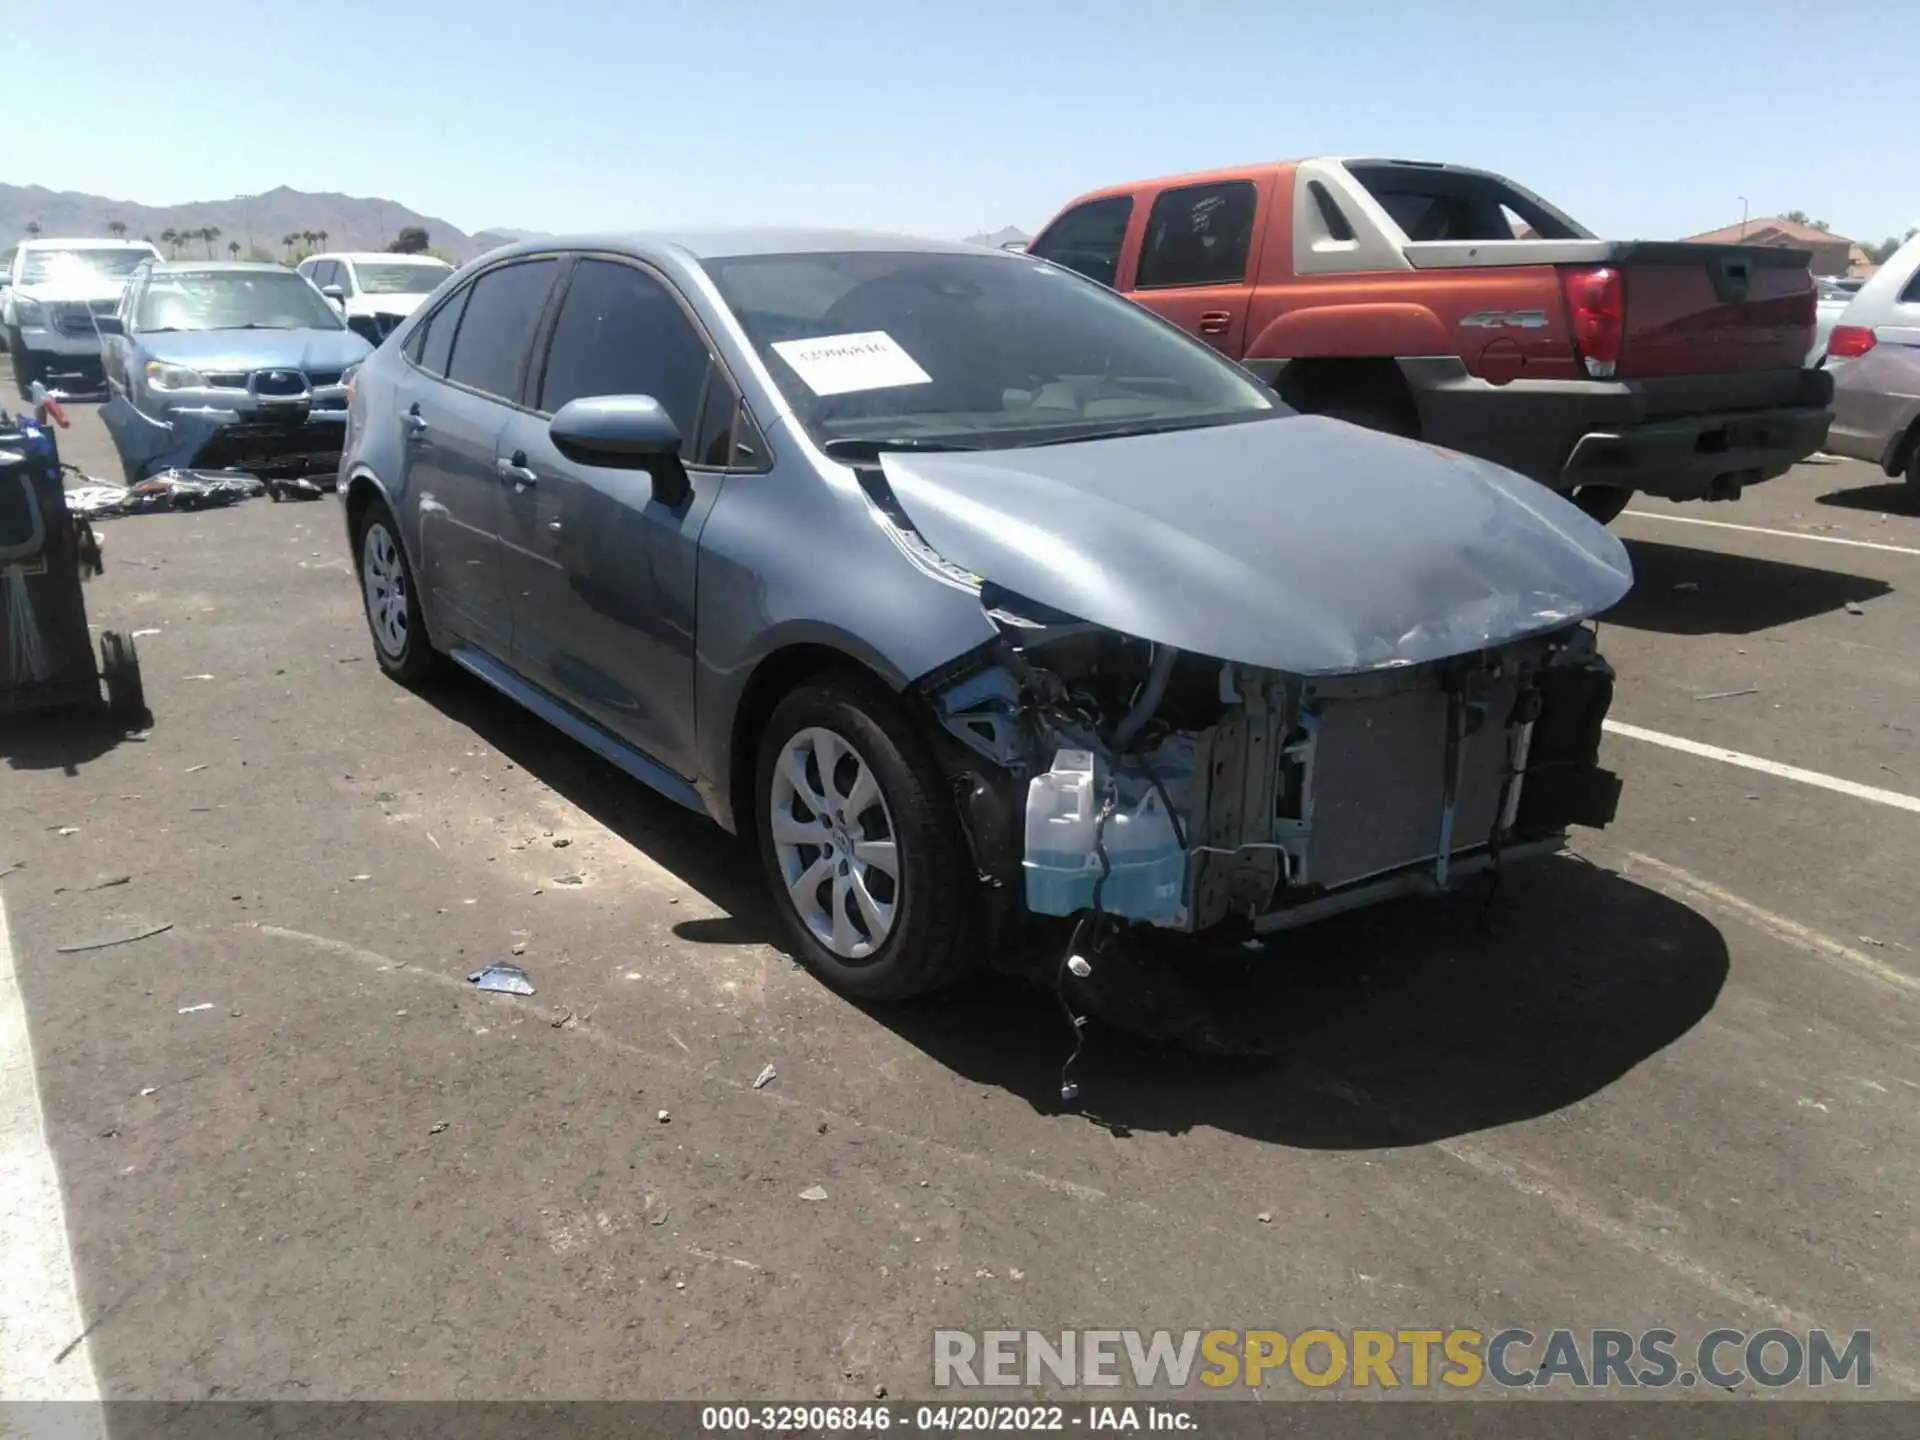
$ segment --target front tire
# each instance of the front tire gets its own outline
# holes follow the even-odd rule
[[[761,736],[755,783],[756,840],[769,889],[799,959],[831,988],[857,999],[900,999],[943,988],[975,968],[968,925],[974,871],[952,801],[926,740],[882,685],[848,671],[823,677],[794,690],[778,705]]]
[[[416,686],[429,679],[438,668],[440,658],[428,639],[416,586],[392,512],[383,501],[369,502],[358,523],[354,550],[358,558],[364,608],[377,660],[384,672],[404,685]]]

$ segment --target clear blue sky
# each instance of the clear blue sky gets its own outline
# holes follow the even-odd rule
[[[1637,0],[1455,0],[1240,0],[970,0],[966,3],[740,0],[702,5],[665,0],[572,0],[540,10],[502,0],[337,0],[253,6],[91,0],[6,29],[9,141],[0,178],[162,205],[276,186],[387,196],[471,231],[496,225],[552,230],[763,221],[866,225],[952,236],[1012,223],[1031,230],[1080,189],[1167,172],[1314,153],[1395,155],[1466,162],[1510,173],[1609,236],[1669,238],[1739,221],[1743,193],[1757,216],[1798,207],[1856,239],[1874,240],[1920,221],[1920,0]]]

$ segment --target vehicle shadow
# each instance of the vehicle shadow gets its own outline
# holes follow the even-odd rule
[[[1816,502],[1822,505],[1876,513],[1886,513],[1907,515],[1920,514],[1920,491],[1900,481],[1881,482],[1857,487],[1838,489],[1816,497]]]
[[[101,711],[50,711],[9,717],[0,722],[0,757],[13,770],[60,770],[68,776],[77,775],[80,767],[104,756],[153,723],[150,713],[132,730],[126,722]]]
[[[1625,542],[1634,566],[1635,583],[1623,601],[1601,617],[1603,623],[1674,635],[1740,635],[1760,632],[1884,596],[1894,588],[1879,580],[1847,573],[1754,557],[1639,540]]]
[[[708,943],[780,945],[782,941],[750,848],[708,820],[659,795],[476,679],[454,672],[423,690],[423,697],[450,718],[711,901],[725,915],[716,919],[682,921],[673,928],[680,938]]]
[[[1202,1125],[1270,1143],[1313,1149],[1363,1149],[1423,1144],[1553,1112],[1591,1096],[1679,1038],[1710,1011],[1729,972],[1728,950],[1717,928],[1694,911],[1652,890],[1573,858],[1556,858],[1507,875],[1483,933],[1479,904],[1468,894],[1444,903],[1408,901],[1344,917],[1275,940],[1218,981],[1245,1028],[1259,1033],[1269,1057],[1205,1057],[1096,1024],[1071,1072],[1080,1094],[1071,1104],[1061,1101],[1062,1067],[1073,1049],[1073,1031],[1056,996],[1030,984],[1000,979],[973,983],[929,1003],[873,1009],[872,1016],[966,1078],[1007,1089],[1045,1112],[1076,1108],[1113,1131],[1180,1133]]]

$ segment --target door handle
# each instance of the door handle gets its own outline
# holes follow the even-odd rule
[[[1231,324],[1231,313],[1222,311],[1202,312],[1199,318],[1198,330],[1201,335],[1226,334]]]
[[[417,403],[402,415],[402,423],[409,434],[409,438],[420,436],[428,429],[427,423],[420,413]]]
[[[525,457],[524,452],[516,452],[512,458],[501,458],[496,461],[496,473],[501,479],[522,487],[537,485],[539,478],[538,474],[524,463]]]

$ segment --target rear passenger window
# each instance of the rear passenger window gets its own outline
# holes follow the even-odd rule
[[[1048,231],[1029,245],[1026,253],[1075,271],[1112,289],[1116,282],[1117,270],[1133,205],[1131,196],[1118,196],[1092,201],[1067,212]]]
[[[472,287],[468,286],[458,291],[433,312],[411,339],[408,352],[420,367],[438,376],[445,376],[458,325]]]
[[[1249,181],[1233,181],[1165,191],[1153,204],[1143,245],[1135,287],[1143,288],[1239,284],[1246,279],[1256,205],[1256,186]]]
[[[1902,291],[1896,303],[1907,304],[1920,303],[1920,271],[1916,271],[1915,275],[1911,277]]]
[[[519,400],[523,362],[557,268],[556,260],[549,259],[510,264],[482,275],[473,283],[446,371],[447,379],[514,403]]]
[[[711,359],[706,343],[665,284],[633,265],[587,258],[577,265],[556,320],[539,390],[539,410],[551,414],[573,399],[591,396],[646,395],[658,400],[691,444]]]

